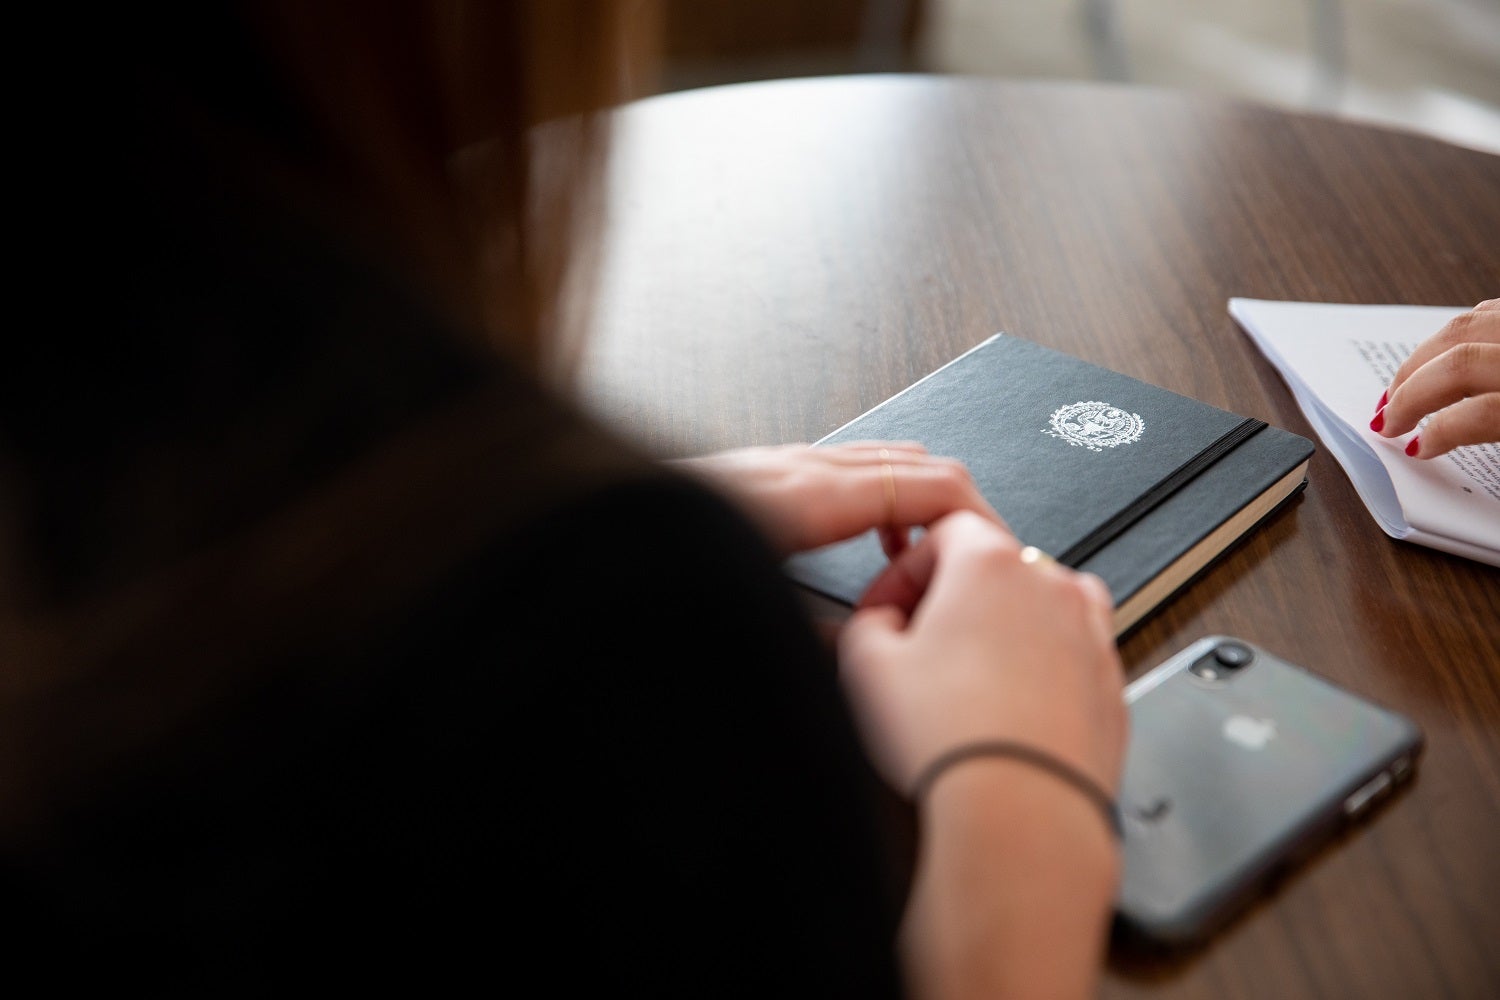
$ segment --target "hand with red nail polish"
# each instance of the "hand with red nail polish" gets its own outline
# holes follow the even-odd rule
[[[1415,435],[1404,449],[1407,455],[1424,459],[1436,457],[1463,445],[1500,441],[1500,298],[1487,300],[1454,320],[1421,344],[1399,369],[1378,406],[1370,428],[1388,439],[1410,433],[1425,419],[1419,439]]]

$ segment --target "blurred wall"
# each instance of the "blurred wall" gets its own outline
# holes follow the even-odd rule
[[[1106,79],[1198,90],[1416,130],[1487,151],[1500,152],[1500,0],[936,0],[639,0],[643,18],[659,16],[662,61],[636,93],[797,76],[911,70],[998,76]]]
[[[796,76],[914,70],[917,34],[927,0],[658,0],[663,5],[665,57],[659,84],[666,90]]]

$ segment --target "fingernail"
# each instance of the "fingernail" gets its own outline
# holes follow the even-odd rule
[[[1385,423],[1383,413],[1383,405],[1377,412],[1370,423],[1371,430],[1378,433],[1382,431]]]
[[[1388,390],[1383,392],[1377,405],[1377,412],[1384,409],[1388,402]]]
[[[1406,455],[1413,457],[1417,456],[1420,450],[1419,436],[1413,436],[1408,443],[1405,448]]]

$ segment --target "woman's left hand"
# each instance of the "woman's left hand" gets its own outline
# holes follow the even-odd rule
[[[767,532],[783,554],[803,551],[852,537],[873,528],[880,529],[882,545],[889,556],[904,550],[909,528],[927,525],[949,513],[968,509],[1004,527],[1002,519],[979,492],[968,470],[957,460],[932,456],[919,443],[870,441],[820,447],[802,444],[736,449],[670,463],[715,484],[739,501]]]

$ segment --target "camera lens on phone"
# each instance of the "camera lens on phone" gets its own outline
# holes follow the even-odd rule
[[[1253,659],[1253,654],[1249,648],[1239,643],[1221,643],[1214,650],[1214,660],[1222,667],[1229,670],[1235,670],[1247,666]]]
[[[1198,656],[1188,669],[1190,673],[1205,681],[1216,684],[1226,681],[1239,670],[1249,665],[1254,660],[1254,654],[1250,647],[1242,643],[1233,641],[1222,641]]]

